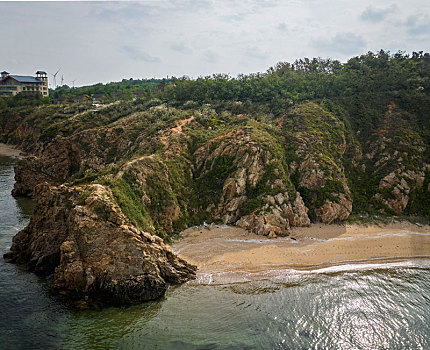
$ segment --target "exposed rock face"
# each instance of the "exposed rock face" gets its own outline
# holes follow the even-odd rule
[[[401,117],[402,112],[393,102],[388,105],[387,110],[379,128],[369,142],[369,152],[364,155],[368,162],[367,168],[370,176],[380,179],[375,193],[372,198],[379,204],[381,212],[399,215],[408,211],[408,207],[411,199],[417,192],[421,192],[426,181],[429,181],[430,174],[429,170],[430,166],[426,160],[426,144],[419,134],[412,130],[410,125],[405,124]]]
[[[80,169],[81,149],[78,144],[67,138],[57,136],[53,141],[42,147],[37,156],[28,157],[25,161],[21,161],[15,168],[15,178],[16,182],[14,187],[13,194],[18,195],[32,196],[36,185],[43,182],[47,182],[54,185],[58,185],[64,182],[73,174]]]
[[[298,187],[308,194],[306,200],[310,210],[310,215],[317,221],[328,224],[347,219],[352,210],[352,203],[351,192],[347,184],[342,159],[347,147],[345,126],[340,120],[317,105],[312,103],[308,103],[294,108],[290,115],[290,119],[283,125],[286,135],[295,148],[295,152],[298,158],[293,168],[298,174]]]
[[[162,106],[144,107],[132,102],[111,105],[97,111],[86,110],[76,113],[50,105],[48,112],[41,108],[35,112],[39,117],[30,115],[28,123],[19,115],[1,124],[2,141],[18,144],[33,155],[17,165],[14,195],[36,195],[38,204],[29,226],[15,237],[11,252],[5,256],[9,261],[25,263],[36,272],[53,275],[53,285],[78,297],[102,298],[119,304],[156,298],[164,293],[167,283],[179,283],[193,277],[195,268],[173,254],[159,237],[167,238],[188,226],[218,220],[244,228],[254,233],[272,238],[288,235],[292,226],[308,226],[311,221],[330,223],[346,220],[352,211],[353,199],[378,211],[400,214],[411,210],[411,202],[430,199],[430,166],[426,160],[426,142],[406,127],[396,128],[390,118],[396,118],[396,105],[390,105],[379,130],[359,142],[359,133],[353,135],[341,119],[320,105],[307,103],[290,108],[279,124],[268,118],[262,121],[241,115],[226,117],[207,107],[190,111]]]
[[[199,176],[201,178],[215,170],[214,165],[217,160],[224,159],[231,160],[231,167],[233,171],[225,181],[222,186],[222,194],[216,209],[214,211],[216,216],[223,219],[224,223],[231,223],[235,221],[239,215],[239,207],[246,201],[247,197],[245,196],[247,183],[254,188],[264,173],[264,166],[272,161],[272,156],[269,151],[263,150],[253,139],[252,131],[246,130],[236,130],[213,140],[196,151],[194,155],[197,169],[202,169]],[[215,146],[215,150],[210,150]]]
[[[286,165],[279,162],[279,158],[260,140],[268,135],[258,133],[254,130],[247,128],[243,129],[237,129],[213,140],[196,151],[195,156],[197,169],[201,169],[199,177],[203,178],[215,170],[214,165],[222,159],[229,161],[229,172],[222,186],[220,201],[211,204],[209,210],[213,211],[215,218],[221,219],[225,223],[233,223],[256,234],[275,237],[289,235],[290,226],[305,226],[310,224],[306,208],[299,193],[295,189],[290,180]],[[277,141],[269,138],[265,142],[273,142]],[[251,211],[250,215],[246,211]]]
[[[347,199],[344,194],[339,194],[339,199],[334,201],[326,200],[322,206],[315,210],[316,216],[321,222],[325,223],[330,224],[336,221],[343,221],[347,219],[350,214],[352,210],[352,203],[351,199]]]
[[[13,196],[23,196],[32,197],[35,188],[37,184],[41,183],[46,182],[53,184],[55,181],[48,175],[41,171],[40,159],[34,156],[30,156],[25,159],[18,162],[15,166],[15,181],[14,188],[12,192]]]
[[[36,187],[37,204],[29,225],[14,238],[11,252],[5,255],[5,259],[10,262],[25,263],[36,272],[46,274],[53,274],[53,284],[55,288],[66,291],[79,298],[88,297],[121,304],[155,299],[163,295],[167,287],[167,283],[180,283],[194,277],[196,268],[178,257],[164,244],[160,238],[141,231],[130,225],[120,209],[111,200],[112,194],[102,185],[91,185],[78,190],[64,186],[52,187],[47,184],[41,184]]]

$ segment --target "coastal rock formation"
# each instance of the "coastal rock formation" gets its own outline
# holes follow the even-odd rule
[[[156,299],[164,294],[168,283],[180,283],[194,277],[196,268],[178,257],[166,246],[160,238],[142,231],[131,225],[120,209],[112,200],[112,193],[101,185],[91,185],[78,189],[63,186],[53,187],[45,183],[36,187],[36,198],[37,204],[29,225],[14,237],[11,252],[5,255],[6,261],[27,264],[33,271],[47,275],[53,274],[53,286],[75,298],[87,298],[121,304]]]
[[[212,140],[197,150],[194,154],[198,176],[197,181],[206,185],[216,174],[219,188],[219,200],[214,198],[208,198],[206,210],[212,212],[215,219],[219,219],[226,223],[233,223],[256,234],[275,237],[289,235],[290,226],[306,226],[310,223],[305,206],[300,195],[295,189],[289,177],[287,166],[279,161],[283,153],[276,153],[276,143],[280,141],[266,133],[251,128],[244,128],[235,130]]]
[[[14,140],[33,155],[17,164],[14,195],[36,196],[37,206],[29,226],[16,236],[10,253],[5,256],[8,261],[28,264],[33,271],[53,276],[53,286],[78,298],[98,298],[116,303],[125,303],[156,298],[163,294],[169,283],[180,283],[194,276],[195,268],[176,256],[163,242],[187,227],[217,221],[236,225],[256,234],[273,238],[289,235],[292,226],[308,226],[311,221],[329,224],[346,220],[353,210],[353,206],[397,214],[416,211],[416,203],[428,200],[430,167],[426,162],[426,142],[408,129],[395,130],[390,123],[383,122],[380,130],[360,142],[339,117],[316,103],[309,102],[293,107],[275,124],[270,119],[264,122],[225,112],[219,114],[208,107],[190,111],[163,106],[140,106],[133,103],[111,105],[96,111],[62,112],[53,107],[53,123],[43,130],[46,120],[34,123],[43,109],[36,110],[30,122],[41,127],[31,137],[25,117],[16,119],[18,125],[15,129],[7,123],[3,127],[3,142]],[[400,114],[392,104],[385,117],[394,118]]]
[[[116,302],[150,299],[162,294],[169,282],[180,282],[192,277],[194,268],[171,253],[164,243],[187,227],[215,222],[237,225],[257,234],[273,238],[288,235],[292,227],[309,225],[311,221],[330,224],[347,220],[350,215],[413,215],[430,216],[429,74],[428,54],[415,53],[410,57],[380,53],[357,57],[344,64],[328,60],[299,60],[293,65],[281,63],[261,74],[232,78],[219,75],[196,80],[176,79],[149,84],[144,98],[106,104],[70,103],[59,105],[41,105],[43,101],[31,101],[40,106],[26,105],[24,99],[9,99],[0,112],[0,141],[18,146],[30,156],[16,166],[15,195],[37,196],[38,204],[29,226],[17,235],[7,259],[28,264],[33,270],[53,275],[54,287],[85,296],[106,296]],[[137,86],[133,83],[125,88],[131,94]],[[114,100],[114,92],[108,99]]]
[[[379,127],[372,137],[369,143],[370,152],[364,154],[367,161],[367,174],[379,180],[372,199],[378,204],[380,213],[400,215],[407,212],[415,214],[417,203],[411,203],[411,198],[417,201],[421,196],[423,201],[427,199],[425,185],[430,179],[430,166],[426,161],[428,151],[424,139],[407,124],[402,118],[403,111],[392,101],[388,106]]]
[[[333,115],[314,103],[307,103],[293,109],[288,116],[288,120],[283,125],[284,132],[294,151],[294,170],[296,174],[298,189],[305,195],[305,199],[310,211],[309,215],[317,221],[328,224],[338,221],[345,221],[352,211],[352,200],[351,193],[346,180],[342,159],[347,147],[345,125]]]

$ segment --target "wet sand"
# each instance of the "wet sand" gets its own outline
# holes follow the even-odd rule
[[[262,236],[258,236],[236,227],[220,226],[213,226],[210,230],[203,227],[188,229],[182,233],[183,238],[175,242],[172,246],[173,250],[188,261],[198,266],[199,274],[231,272],[238,271],[252,273],[258,273],[270,270],[285,269],[311,270],[317,268],[357,263],[382,262],[395,262],[419,258],[430,259],[430,226],[419,226],[406,222],[379,226],[343,225],[324,225],[314,224],[309,227],[301,228],[294,228],[290,237],[271,239]]]
[[[14,146],[1,143],[0,144],[0,155],[4,156],[13,157],[23,157],[23,155],[21,151]]]

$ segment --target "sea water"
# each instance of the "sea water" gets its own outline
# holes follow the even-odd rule
[[[128,307],[112,307],[80,311],[69,309],[58,296],[51,293],[48,280],[38,277],[21,267],[6,263],[0,257],[0,349],[310,349],[430,349],[430,260],[418,260],[387,264],[361,264],[327,268],[307,272],[290,270],[270,271],[255,278],[236,279],[242,283],[213,284],[211,275],[199,275],[196,281],[169,289],[165,297],[159,300]],[[13,198],[10,194],[14,181],[13,165],[16,159],[0,157],[0,254],[5,253],[10,248],[13,236],[28,223],[32,208],[31,200]]]

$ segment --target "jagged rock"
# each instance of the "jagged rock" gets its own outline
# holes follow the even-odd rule
[[[223,192],[224,198],[225,200],[229,200],[233,198],[236,194],[237,193],[237,189],[236,182],[234,178],[230,178],[226,180],[223,187]]]
[[[296,153],[299,157],[298,174],[298,186],[307,190],[308,194],[307,202],[309,206],[310,216],[323,222],[341,221],[346,219],[352,211],[352,201],[351,192],[348,186],[344,172],[343,156],[347,148],[345,125],[340,120],[317,105],[312,103],[293,108],[291,121],[289,121],[290,127],[286,130],[297,145]],[[357,160],[362,155],[358,152]],[[320,190],[330,186],[328,190]],[[291,134],[292,129],[298,130]],[[288,214],[288,205],[286,209]]]
[[[320,187],[324,185],[326,181],[325,180],[326,176],[323,171],[323,170],[319,168],[318,162],[314,159],[309,158],[301,163],[300,168],[300,186],[305,187],[311,189],[318,187]]]
[[[352,210],[352,201],[346,198],[344,194],[339,194],[339,201],[337,202],[326,200],[322,206],[315,211],[317,220],[321,222],[326,224],[330,224],[336,221],[343,221],[347,219],[350,214]]]
[[[268,238],[272,239],[277,238],[277,236],[273,231],[269,233]]]
[[[25,159],[20,161],[16,164],[14,168],[15,172],[15,181],[14,188],[11,193],[15,196],[23,196],[32,197],[34,190],[35,186],[40,183],[47,182],[52,183],[53,179],[46,174],[40,171],[40,162],[38,158],[34,156],[30,156]]]
[[[391,194],[388,198],[380,193],[376,193],[375,198],[378,199],[392,211],[398,215],[402,213],[408,205],[412,189],[410,183],[415,183],[415,187],[422,187],[425,179],[425,171],[410,171],[404,172],[399,168],[380,179],[379,189],[389,189]],[[410,182],[406,181],[407,178]]]
[[[390,210],[399,214],[407,211],[411,200],[426,198],[423,190],[430,191],[427,140],[402,118],[403,113],[393,102],[389,104],[383,120],[373,119],[379,129],[351,132],[355,125],[345,127],[343,120],[348,121],[347,110],[341,118],[335,115],[337,108],[325,107],[325,103],[305,103],[291,107],[278,125],[270,125],[270,118],[258,119],[241,114],[235,119],[226,111],[218,112],[205,105],[198,109],[186,111],[161,105],[146,108],[140,103],[117,103],[95,111],[86,108],[70,106],[62,111],[55,106],[37,107],[28,115],[20,116],[19,112],[2,119],[0,134],[3,142],[19,145],[25,151],[33,155],[16,166],[16,182],[14,194],[31,196],[37,184],[44,182],[60,187],[41,186],[37,191],[38,204],[29,226],[15,237],[11,253],[6,255],[9,260],[28,263],[32,269],[41,273],[53,273],[55,287],[86,296],[106,295],[116,302],[144,300],[162,295],[168,282],[180,282],[193,275],[194,268],[178,258],[157,238],[135,228],[140,227],[164,237],[180,230],[191,221],[206,217],[237,225],[257,234],[273,237],[288,235],[291,226],[308,226],[311,219],[327,223],[345,220],[352,211],[352,197],[369,202],[369,210]],[[362,191],[367,181],[371,181],[371,191]],[[103,183],[106,187],[94,185],[97,181]],[[81,189],[73,188],[74,184],[83,185]]]
[[[246,201],[246,196],[240,196],[242,197],[237,197],[233,199],[226,205],[225,210],[228,212],[233,212],[237,211],[237,210],[242,203]]]
[[[261,213],[257,214],[252,214],[241,217],[236,223],[236,225],[249,231],[257,234],[266,236],[272,233],[278,236],[285,236],[289,234],[290,228],[292,226],[308,226],[310,222],[307,212],[308,210],[305,206],[299,193],[297,193],[296,198],[293,204],[289,203],[288,206],[285,202],[282,207],[268,207]]]
[[[392,172],[386,176],[382,179],[381,180],[379,185],[379,189],[388,188],[392,187],[397,181],[398,183],[398,179],[395,172]]]
[[[295,227],[306,226],[310,226],[310,220],[307,214],[308,213],[308,209],[305,205],[302,198],[298,192],[296,194],[296,198],[292,206],[290,202],[287,206],[285,203],[282,207],[282,209],[289,222],[290,225]]]
[[[283,193],[278,193],[275,197],[277,204],[281,205],[285,202],[283,201],[288,201],[288,194],[287,191],[284,195]],[[284,196],[285,194],[285,198]]]
[[[74,173],[80,169],[81,165],[81,151],[78,145],[67,138],[57,136],[54,140],[41,148],[38,157],[34,156],[28,158],[18,163],[15,169],[15,176],[16,182],[13,193],[15,195],[19,195],[32,196],[35,186],[40,183],[47,182],[53,185],[58,185],[64,182]]]
[[[269,196],[266,197],[266,201],[272,206],[276,205],[275,204],[275,199],[274,197],[269,195]]]
[[[160,238],[132,227],[119,208],[110,199],[113,195],[102,185],[91,185],[79,190],[64,186],[52,187],[46,184],[36,186],[36,196],[37,204],[29,225],[14,237],[11,252],[5,255],[6,261],[28,264],[31,270],[45,274],[53,274],[53,286],[79,298],[88,297],[121,304],[156,299],[165,293],[168,283],[180,283],[194,277],[196,268],[178,257],[164,244]]]

